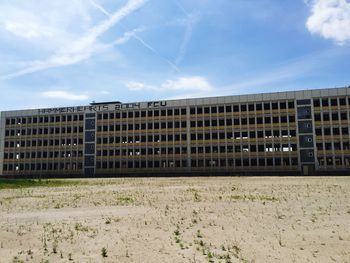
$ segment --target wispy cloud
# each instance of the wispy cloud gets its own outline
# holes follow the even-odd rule
[[[17,36],[28,39],[32,39],[41,37],[45,37],[52,36],[54,32],[53,33],[52,29],[46,26],[38,24],[31,20],[30,20],[25,23],[22,21],[6,21],[4,24],[4,28],[9,32]]]
[[[311,15],[306,22],[306,26],[310,32],[314,34],[318,34],[327,39],[332,39],[341,45],[350,40],[350,3],[346,0],[309,0],[305,2],[311,7]]]
[[[37,48],[43,51],[47,51],[51,52],[63,47],[70,46],[71,42],[77,39],[81,32],[90,27],[92,19],[89,11],[92,7],[86,4],[81,0],[65,0],[55,1],[37,0],[34,5],[27,1],[0,1],[0,32],[1,42],[4,43],[9,37],[15,46],[19,47],[18,43],[23,43],[28,49]]]
[[[64,66],[78,63],[90,57],[93,54],[111,46],[97,43],[97,38],[114,26],[124,18],[132,13],[146,3],[146,0],[129,0],[127,4],[109,16],[110,17],[96,26],[91,28],[84,36],[75,41],[67,48],[62,49],[56,52],[50,57],[44,60],[39,60],[29,63],[29,66],[16,72],[1,76],[0,79],[9,79],[50,68]],[[130,39],[131,35],[124,35],[123,39],[115,42],[112,44],[119,44],[124,43],[126,39]]]
[[[345,51],[336,48],[332,48],[321,52],[317,52],[285,61],[271,67],[271,68],[256,72],[247,73],[242,79],[223,87],[218,90],[221,95],[241,93],[259,92],[264,92],[266,89],[271,90],[271,86],[278,83],[289,82],[292,80],[296,80],[303,77],[307,77],[310,73],[321,72],[325,67],[330,66],[332,62],[336,61],[338,57],[343,56]]]
[[[132,91],[156,91],[162,95],[162,92],[168,94],[162,97],[165,99],[197,98],[201,97],[218,96],[241,94],[257,93],[269,91],[273,91],[273,87],[279,86],[279,90],[283,89],[284,84],[289,83],[298,79],[306,77],[316,71],[322,71],[325,67],[330,65],[339,57],[343,56],[346,51],[333,48],[321,52],[317,52],[307,55],[282,62],[267,69],[255,72],[250,72],[236,81],[228,85],[220,86],[213,86],[206,78],[199,76],[183,77],[172,80],[167,80],[159,85],[152,85],[140,82],[133,82],[127,83],[128,89]]]
[[[164,92],[171,91],[199,91],[203,92],[210,91],[213,89],[211,85],[205,77],[199,76],[189,76],[185,77],[181,77],[176,79],[171,79],[165,80],[162,84],[158,85],[152,85],[141,82],[133,81],[126,83],[126,87],[131,91],[136,91],[155,90]]]
[[[82,101],[87,100],[90,98],[86,95],[80,95],[68,92],[69,91],[56,90],[52,90],[54,91],[48,91],[40,93],[41,96],[46,98],[55,99],[60,99],[74,101]]]

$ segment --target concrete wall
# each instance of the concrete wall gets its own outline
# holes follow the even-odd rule
[[[4,151],[4,147],[5,129],[5,118],[1,112],[0,113],[0,175],[4,174],[3,173],[3,169]]]
[[[292,91],[284,92],[268,93],[244,95],[213,97],[204,98],[188,99],[173,100],[161,101],[166,103],[166,107],[172,108],[173,107],[182,107],[191,106],[208,105],[223,104],[227,103],[260,102],[285,99],[290,100],[295,100],[309,99],[315,97],[326,97],[350,95],[350,85],[349,87],[339,88],[323,89]],[[46,111],[42,109],[36,109],[32,110],[27,110],[7,111],[3,112],[5,117],[9,117],[39,115],[59,114],[61,112],[50,109]],[[157,106],[151,105],[154,102],[138,102],[124,103],[125,106],[131,105],[130,107],[134,106],[138,108],[143,109],[159,107],[164,107],[157,101]],[[55,108],[56,110],[60,109],[64,110],[74,110],[74,112],[86,113],[91,112],[97,112],[88,108],[93,106],[75,106],[73,107],[67,107]],[[102,106],[100,111],[114,111],[116,108],[116,104],[110,104]]]

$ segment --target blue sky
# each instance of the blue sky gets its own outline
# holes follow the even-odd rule
[[[77,105],[85,105],[92,101],[116,101],[128,102],[164,99],[229,95],[344,86],[350,85],[350,4],[349,0],[198,0],[38,0],[34,1],[14,0],[8,1],[0,0],[0,110]]]

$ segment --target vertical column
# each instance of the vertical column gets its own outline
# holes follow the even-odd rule
[[[188,105],[186,108],[186,127],[187,145],[187,171],[191,172],[191,133],[190,128],[191,130],[190,123],[191,118],[190,115],[190,108]]]
[[[84,172],[85,176],[91,177],[95,175],[96,151],[96,113],[86,113],[85,115],[84,126]]]
[[[313,121],[313,117],[311,103],[311,99],[305,99],[303,100],[297,100],[297,118],[299,146],[300,159],[301,167],[303,175],[312,175],[315,170],[315,159],[314,142]]]

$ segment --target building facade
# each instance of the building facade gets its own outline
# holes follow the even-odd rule
[[[301,174],[305,175],[320,174],[350,174],[350,87],[338,88],[205,98],[131,103],[110,102],[102,103],[94,103],[84,106],[1,112],[0,139],[0,175],[11,177],[114,176],[143,175],[233,175],[238,174],[255,175],[264,174],[268,175]]]

